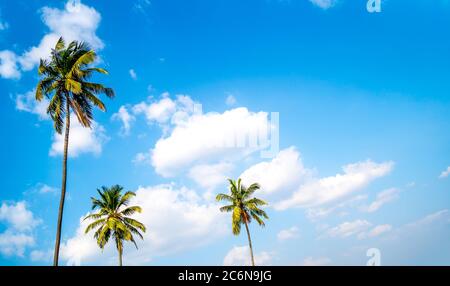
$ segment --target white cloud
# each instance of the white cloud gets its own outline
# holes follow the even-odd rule
[[[129,135],[129,133],[131,128],[131,124],[134,120],[135,122],[135,117],[131,114],[130,114],[125,106],[121,106],[118,112],[113,114],[112,117],[113,120],[117,120],[121,122],[122,123],[121,134],[124,136]]]
[[[48,98],[44,98],[40,101],[35,100],[35,89],[24,94],[18,94],[15,101],[16,105],[16,109],[22,111],[28,112],[33,114],[38,115],[39,119],[42,120],[50,119],[50,118],[47,113],[47,109],[49,102]]]
[[[176,110],[176,102],[167,96],[165,96],[157,102],[151,103],[153,104],[149,104],[142,102],[134,106],[133,110],[135,114],[139,114],[143,113],[146,117],[149,122],[155,121],[159,123],[167,123]]]
[[[226,255],[223,262],[223,266],[251,266],[251,260],[250,251],[248,246],[242,246],[240,247],[235,247],[230,250]],[[273,254],[266,252],[262,252],[260,253],[256,253],[254,259],[255,257],[255,264],[258,266],[266,266],[271,264]]]
[[[23,258],[25,250],[29,247],[33,246],[35,243],[34,237],[28,234],[22,233],[15,233],[7,230],[3,233],[0,233],[0,253],[6,256],[10,256],[15,255]]]
[[[82,126],[75,115],[71,115],[71,124],[69,136],[69,157],[76,157],[83,153],[91,153],[95,155],[99,155],[102,151],[102,146],[108,139],[105,133],[105,130],[103,126],[93,121],[90,129]],[[63,154],[64,146],[64,130],[62,134],[55,133],[53,137],[53,142],[49,153],[51,156],[55,156]]]
[[[60,36],[64,36],[66,42],[76,40],[88,43],[96,50],[100,50],[105,46],[95,33],[101,20],[101,16],[94,8],[84,5],[78,0],[69,0],[63,9],[45,7],[41,9],[43,23],[50,29],[50,32],[43,37],[39,45],[31,48],[20,57],[19,61],[24,70],[31,70],[34,66],[38,64],[41,58],[48,58],[51,50],[53,48]]]
[[[130,76],[133,80],[137,80],[137,75],[134,69],[130,69],[129,72]]]
[[[93,121],[90,129],[82,126],[75,115],[71,115],[71,122],[69,138],[69,156],[76,157],[80,154],[85,153],[91,153],[98,156],[102,151],[102,146],[108,139],[106,132],[103,126],[94,121]],[[16,96],[15,101],[17,110],[28,112],[37,115],[40,120],[50,120],[50,118],[46,112],[49,101],[45,98],[41,101],[35,101],[35,90],[22,94]],[[64,129],[62,134],[54,133],[53,140],[49,154],[52,156],[63,154],[64,140]],[[126,119],[123,114],[120,115],[124,118],[120,119]]]
[[[32,212],[28,210],[25,201],[9,204],[4,202],[0,207],[0,222],[3,222],[6,226],[6,230],[2,233],[0,233],[0,253],[7,256],[11,256],[13,255],[23,257],[26,249],[34,245],[35,244],[35,240],[31,233],[34,228],[42,222],[40,220],[35,218]]]
[[[27,207],[25,201],[21,201],[14,204],[10,204],[4,203],[0,206],[0,220],[8,223],[10,228],[13,230],[22,232],[26,231],[30,231],[34,229],[40,222],[40,220],[36,219],[31,211]]]
[[[0,76],[7,78],[19,78],[21,74],[16,64],[20,63],[21,69],[25,71],[33,69],[39,62],[41,58],[48,58],[59,37],[64,36],[66,43],[75,40],[86,42],[91,45],[95,50],[100,50],[105,46],[95,33],[101,20],[101,15],[93,8],[82,4],[80,0],[68,0],[63,9],[44,7],[40,10],[44,24],[49,28],[49,32],[43,36],[38,46],[31,47],[20,56],[10,51],[5,50],[0,52]]]
[[[251,167],[242,173],[240,177],[243,181],[244,184],[248,185],[257,182],[261,185],[261,194],[271,194],[285,191],[291,191],[299,186],[300,182],[310,177],[312,172],[304,167],[299,153],[294,147],[290,147],[290,148],[280,151],[278,155],[270,162],[262,162]]]
[[[305,258],[302,264],[302,266],[325,266],[330,264],[331,263],[331,259],[327,257],[314,258],[312,257],[308,257],[306,258]]]
[[[450,165],[447,169],[440,174],[439,178],[443,179],[448,177],[450,174]]]
[[[196,106],[198,103],[194,102],[189,96],[183,95],[177,95],[175,99],[171,99],[169,93],[163,93],[160,100],[151,103],[143,102],[136,104],[133,108],[133,113],[137,115],[144,114],[149,124],[153,123],[157,123],[162,125],[169,124],[178,124],[184,121],[190,116],[196,112]]]
[[[344,166],[343,169],[344,173],[333,176],[311,181],[303,185],[293,194],[291,198],[282,201],[276,204],[275,208],[279,210],[284,210],[293,207],[316,207],[320,205],[327,204],[346,197],[351,194],[362,189],[375,179],[382,177],[390,173],[393,168],[394,163],[392,162],[376,163],[369,160],[368,161],[351,164]]]
[[[57,188],[49,186],[49,185],[44,184],[40,184],[39,187],[39,193],[42,194],[47,194],[51,193],[53,194],[58,192],[59,190]]]
[[[28,71],[32,69],[39,63],[40,59],[48,59],[50,55],[51,50],[55,45],[59,38],[59,36],[55,34],[46,34],[42,39],[40,43],[37,47],[33,47],[23,54],[22,56],[18,57],[18,62],[20,63],[22,70]]]
[[[49,262],[52,260],[53,256],[53,250],[50,249],[46,251],[36,250],[31,251],[30,256],[30,260],[34,262]]]
[[[392,230],[392,226],[388,224],[383,224],[385,225],[380,225],[376,226],[369,231],[367,232],[361,232],[358,236],[359,239],[371,238],[376,237],[391,231]]]
[[[449,219],[450,217],[450,212],[448,209],[444,209],[426,216],[421,219],[407,225],[407,227],[419,227],[429,225],[435,222],[439,221],[443,219]]]
[[[147,15],[147,10],[151,5],[151,1],[149,0],[137,0],[132,8],[136,11],[145,15]]]
[[[349,208],[353,208],[357,206],[359,206],[360,202],[367,199],[367,195],[363,194],[362,195],[358,195],[342,202],[338,203],[338,204],[327,207],[318,207],[310,208],[306,210],[307,214],[307,216],[309,219],[314,221],[318,219],[322,219],[338,211],[341,211],[337,214],[341,216],[347,213],[342,209]]]
[[[283,241],[293,239],[298,237],[299,235],[299,231],[298,227],[294,226],[288,229],[282,230],[281,230],[277,235],[278,240]]]
[[[124,253],[124,264],[129,265],[139,265],[148,264],[154,257],[170,255],[201,246],[215,241],[227,233],[226,216],[218,211],[218,205],[205,202],[194,192],[185,188],[176,189],[171,185],[162,185],[153,187],[140,187],[136,192],[136,196],[130,204],[141,206],[144,211],[134,217],[145,224],[148,230],[144,235],[144,241],[138,240],[139,251],[135,249],[133,245],[128,245]],[[88,222],[80,220],[80,225],[75,236],[67,240],[62,246],[62,257],[69,265],[93,265],[106,263],[111,264],[116,264],[117,256],[114,246],[110,244],[103,253],[97,247],[92,233],[85,235],[84,230]]]
[[[264,147],[261,143],[259,147],[257,140],[263,138],[268,138],[269,125],[268,120],[268,114],[264,112],[254,113],[245,108],[238,108],[221,113],[194,114],[177,123],[169,136],[164,138],[159,139],[154,148],[151,152],[152,164],[158,174],[168,177],[172,176],[181,170],[188,168],[192,165],[205,164],[217,161],[225,157],[231,160],[236,157],[240,159]]]
[[[230,106],[234,106],[237,102],[236,98],[231,94],[228,94],[227,98],[226,99],[226,105]]]
[[[145,153],[137,153],[132,161],[132,162],[136,164],[146,163],[150,164],[151,163],[151,159],[149,154]]]
[[[337,0],[309,0],[310,2],[319,7],[323,9],[328,9],[334,6],[337,2]]]
[[[356,235],[368,229],[371,225],[368,221],[364,220],[354,220],[356,221],[349,222],[345,222],[339,225],[328,230],[326,233],[327,236],[334,238],[334,237],[345,238],[355,235]]]
[[[378,194],[377,195],[375,201],[374,201],[368,206],[363,208],[363,210],[367,212],[372,213],[376,211],[386,204],[393,201],[399,197],[400,190],[395,188],[391,188],[383,191]]]
[[[11,51],[7,50],[2,50],[4,51],[0,51],[0,77],[2,77],[8,79],[17,79],[21,77],[20,72],[17,65],[17,57],[15,53]]]
[[[208,190],[214,190],[217,186],[221,185],[226,184],[226,179],[230,177],[230,174],[233,168],[232,164],[224,162],[221,163],[208,165],[207,164],[194,166],[189,172],[188,176],[193,180],[201,187]]]

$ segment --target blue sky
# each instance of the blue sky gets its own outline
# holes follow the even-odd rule
[[[54,240],[61,174],[61,143],[45,113],[45,104],[35,104],[32,91],[37,82],[36,64],[41,56],[45,58],[59,36],[88,42],[100,54],[98,65],[107,68],[111,75],[95,78],[113,88],[118,96],[113,100],[106,99],[107,113],[96,112],[93,129],[84,129],[74,124],[71,135],[67,202],[64,217],[62,259],[68,265],[115,265],[117,258],[112,246],[101,253],[92,238],[83,234],[84,224],[79,220],[90,211],[90,198],[99,186],[120,184],[138,194],[135,201],[145,209],[138,218],[148,226],[148,232],[138,251],[129,246],[125,251],[124,263],[130,265],[239,265],[249,263],[245,233],[236,238],[231,234],[230,217],[219,213],[213,194],[226,191],[225,177],[242,177],[246,183],[260,182],[263,188],[258,196],[269,201],[267,228],[251,227],[257,263],[271,265],[366,265],[368,249],[378,248],[384,265],[449,265],[450,181],[450,40],[450,6],[448,1],[382,1],[382,13],[367,13],[366,1],[252,0],[179,1],[174,0],[92,1],[0,1],[0,117],[3,135],[0,144],[2,162],[0,204],[0,265],[46,265],[50,263]],[[263,138],[272,123],[279,132],[279,151],[271,157],[261,156],[267,145],[224,146],[224,138],[247,137],[259,129]],[[274,112],[279,114],[279,125],[272,121]]]

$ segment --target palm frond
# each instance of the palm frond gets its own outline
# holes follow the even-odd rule
[[[233,205],[226,205],[228,206],[224,206],[220,208],[220,211],[223,212],[229,212],[233,211],[233,210],[235,206]]]
[[[128,207],[120,212],[121,215],[126,216],[130,216],[137,212],[139,213],[143,212],[142,211],[141,207],[137,206],[131,206],[133,207]]]
[[[65,42],[63,38],[64,37],[60,37],[55,46],[55,50],[58,51],[59,51],[65,48]]]
[[[234,200],[232,196],[225,194],[218,194],[216,197],[216,199],[218,202],[223,201],[233,202],[233,200]]]

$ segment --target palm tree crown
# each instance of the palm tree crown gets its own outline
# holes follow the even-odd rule
[[[96,96],[100,94],[104,94],[110,98],[114,97],[114,92],[111,88],[107,88],[100,84],[88,81],[95,73],[108,74],[105,69],[90,66],[97,58],[96,53],[85,43],[73,41],[66,47],[64,40],[61,37],[52,51],[50,60],[41,60],[38,70],[39,75],[42,77],[36,88],[36,100],[41,101],[45,95],[50,100],[47,112],[54,122],[55,130],[61,135],[64,121],[64,115],[72,110],[76,115],[80,123],[85,127],[90,127],[93,119],[92,109],[92,105],[97,106],[102,112],[106,110],[104,103]]]
[[[262,220],[269,218],[265,211],[258,207],[267,205],[267,203],[260,199],[252,197],[255,192],[260,189],[260,185],[256,183],[252,184],[248,188],[241,184],[241,178],[237,181],[229,179],[231,195],[223,194],[218,194],[216,198],[219,201],[225,201],[232,204],[219,208],[221,212],[233,212],[232,219],[232,228],[233,234],[240,235],[241,225],[246,223],[250,223],[253,218],[260,226],[264,227],[266,223]]]
[[[251,184],[248,188],[243,185],[240,178],[237,181],[229,179],[230,189],[230,194],[218,194],[216,198],[217,201],[225,201],[231,204],[219,208],[221,212],[232,212],[232,231],[234,235],[239,235],[241,230],[241,226],[243,223],[246,228],[248,239],[252,263],[253,267],[255,264],[251,239],[248,224],[254,219],[260,226],[264,227],[265,223],[263,219],[267,219],[269,218],[265,211],[258,207],[267,205],[267,203],[260,199],[253,197],[253,194],[260,189],[260,185],[257,183]]]
[[[110,188],[104,187],[97,190],[100,198],[91,198],[93,210],[97,209],[97,212],[89,215],[84,219],[91,219],[96,220],[86,227],[85,234],[96,228],[94,236],[100,248],[103,249],[111,237],[115,240],[116,247],[119,253],[119,262],[122,266],[123,241],[131,241],[137,247],[134,235],[136,235],[143,239],[141,232],[145,232],[146,228],[143,224],[136,220],[128,217],[143,210],[138,206],[128,206],[131,198],[136,194],[132,192],[127,192],[122,195],[123,187],[116,185]]]

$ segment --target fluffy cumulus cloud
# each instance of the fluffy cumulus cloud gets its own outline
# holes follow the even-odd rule
[[[151,187],[140,187],[136,192],[136,196],[130,204],[141,206],[144,211],[134,217],[146,225],[148,231],[144,235],[144,241],[138,240],[139,248],[138,252],[132,245],[127,245],[124,263],[128,265],[140,265],[149,264],[154,257],[170,255],[186,250],[198,247],[215,241],[227,233],[226,217],[218,211],[218,206],[205,201],[193,191],[185,188],[176,188],[172,185],[162,185]],[[75,235],[64,243],[62,249],[62,257],[69,265],[89,265],[104,264],[105,260],[108,264],[116,264],[117,255],[112,243],[102,253],[98,248],[91,234],[85,235],[84,230],[88,222],[80,220],[80,225]]]
[[[8,79],[17,79],[21,77],[20,72],[18,68],[17,61],[17,57],[15,53],[11,51],[7,50],[2,50],[4,51],[0,51],[0,77],[2,77]]]
[[[0,233],[0,254],[7,256],[16,256],[23,257],[26,249],[30,247],[34,246],[35,242],[34,238],[32,235],[24,233],[16,233],[8,230],[3,233]]]
[[[0,223],[5,225],[5,231],[0,234],[0,254],[7,256],[23,256],[27,248],[34,246],[35,242],[35,239],[32,233],[36,226],[40,224],[41,221],[34,216],[32,212],[28,209],[24,201],[10,204],[4,203],[0,206]]]
[[[258,143],[258,138],[266,138],[269,130],[268,121],[268,114],[264,112],[254,113],[245,108],[238,108],[221,113],[217,113],[195,114],[187,118],[181,123],[177,124],[169,136],[160,139],[151,151],[151,161],[153,166],[158,174],[168,177],[175,175],[180,171],[193,165],[202,164],[213,162],[225,157],[228,158],[242,158],[260,149],[262,145]]]
[[[78,0],[69,0],[63,9],[45,7],[41,9],[43,23],[49,28],[50,32],[44,36],[38,46],[33,47],[23,54],[19,60],[21,65],[24,70],[29,70],[39,63],[40,58],[47,58],[59,38],[63,35],[67,42],[75,40],[82,41],[90,44],[96,50],[103,48],[104,44],[96,35],[96,31],[101,19],[100,15],[94,8],[84,5]]]
[[[363,207],[363,210],[370,213],[374,212],[378,210],[384,205],[393,201],[399,197],[400,190],[395,188],[391,188],[383,191],[378,194],[377,195],[375,200],[369,205],[365,207]]]
[[[365,187],[371,182],[376,179],[384,176],[390,173],[393,168],[393,162],[378,163],[368,160],[369,161],[360,162],[347,165],[343,167],[343,174],[338,174],[334,176],[313,180],[302,185],[299,188],[290,198],[277,203],[275,207],[280,210],[295,207],[315,207],[337,201],[346,197],[355,192],[360,190]]]
[[[319,7],[323,9],[328,9],[334,6],[337,2],[337,0],[309,0],[310,2]]]
[[[105,130],[103,126],[93,121],[91,128],[87,128],[81,125],[78,120],[76,116],[72,115],[71,118],[71,126],[69,136],[69,147],[68,152],[70,157],[76,157],[83,153],[91,153],[95,155],[99,155],[102,151],[102,146],[108,139]],[[53,137],[53,141],[49,153],[51,156],[55,156],[63,154],[64,148],[64,132],[61,134],[55,133]]]
[[[297,238],[298,236],[299,238],[299,228],[295,226],[291,227],[292,228],[281,230],[277,235],[277,237],[279,241],[283,241]]]
[[[230,174],[232,171],[233,167],[232,163],[222,162],[221,163],[208,165],[207,164],[194,166],[189,172],[188,176],[194,181],[201,187],[208,190],[214,190],[217,186],[225,184],[227,179],[230,178]]]
[[[33,214],[27,207],[25,201],[21,201],[16,203],[11,204],[3,203],[0,207],[0,222],[6,222],[12,230],[14,230],[22,232],[26,231],[30,231],[36,227],[40,222],[39,220],[35,218]]]
[[[274,159],[269,162],[263,162],[252,166],[241,174],[240,178],[242,178],[244,184],[249,185],[255,182],[261,183],[261,194],[268,195],[281,192],[291,191],[295,188],[298,187],[301,182],[309,178],[313,172],[304,167],[300,157],[300,154],[295,147],[291,147],[281,151],[279,153]]]
[[[25,94],[18,94],[15,99],[16,107],[17,110],[22,111],[28,112],[34,114],[38,116],[40,120],[50,119],[47,113],[47,109],[49,102],[48,98],[44,98],[40,101],[36,101],[35,96],[35,90],[31,90],[33,91],[26,92]]]
[[[49,32],[45,34],[38,45],[30,48],[19,56],[12,52],[5,50],[0,52],[0,76],[7,78],[16,78],[20,77],[20,72],[18,68],[19,63],[22,70],[27,71],[33,69],[39,62],[41,58],[48,58],[59,37],[63,35],[67,42],[75,40],[83,41],[89,44],[96,50],[102,49],[104,45],[100,38],[95,34],[101,19],[101,15],[93,8],[82,4],[80,0],[68,0],[63,9],[44,7],[40,10],[44,24],[49,28]]]
[[[149,124],[156,123],[162,127],[163,135],[149,152],[139,154],[136,158],[136,162],[149,161],[158,174],[167,177],[173,177],[184,171],[193,179],[199,183],[199,175],[206,172],[206,166],[212,166],[214,175],[209,182],[201,182],[213,187],[220,178],[227,175],[230,165],[222,162],[224,157],[231,163],[242,159],[258,150],[262,150],[269,145],[268,137],[271,126],[268,119],[268,114],[264,112],[252,112],[245,108],[238,108],[219,113],[212,112],[203,113],[201,105],[185,95],[178,95],[172,99],[168,93],[164,93],[159,100],[148,102],[142,102],[133,106],[132,111],[135,116],[144,115]]]
[[[250,251],[248,246],[238,246],[232,248],[226,255],[223,262],[223,266],[250,266],[251,264]],[[271,253],[263,251],[255,254],[255,264],[259,266],[266,266],[271,264],[273,256]]]
[[[143,114],[147,120],[149,124],[156,123],[163,125],[172,124],[176,125],[186,119],[193,114],[197,112],[201,112],[201,109],[198,103],[193,101],[189,96],[183,95],[177,95],[175,99],[171,98],[169,93],[163,93],[160,99],[155,101],[149,102],[144,101],[138,104],[133,107],[133,114],[138,115]]]
[[[127,107],[123,106],[121,106],[118,111],[119,112],[112,114],[112,119],[115,120],[119,121],[123,124],[122,125],[120,133],[124,136],[129,135],[131,129],[131,125],[134,120],[135,122],[135,117],[128,111]]]
[[[69,137],[69,156],[76,157],[83,153],[90,153],[98,156],[102,151],[102,146],[108,139],[105,128],[101,125],[94,121],[93,121],[90,129],[82,126],[75,115],[71,115],[71,125]],[[15,99],[16,109],[22,111],[31,113],[37,115],[40,120],[50,120],[50,118],[46,112],[49,101],[45,98],[39,102],[35,100],[35,90],[22,94],[17,95]],[[52,143],[49,153],[52,156],[63,154],[64,140],[64,134],[58,134],[55,132],[53,136]],[[121,115],[119,109],[119,115],[116,116],[122,121],[127,119],[123,113]],[[128,118],[128,124],[133,120]]]
[[[267,112],[252,112],[244,107],[231,109],[221,113],[212,112],[204,113],[198,103],[184,95],[173,98],[167,92],[158,99],[133,105],[132,112],[135,116],[143,115],[149,123],[159,124],[163,129],[163,135],[149,152],[139,152],[133,162],[143,162],[151,164],[159,175],[166,177],[174,177],[183,173],[204,189],[212,190],[225,182],[237,165],[245,165],[246,159],[255,158],[256,152],[268,147],[271,125]],[[346,205],[342,202],[356,192],[360,191],[373,181],[390,173],[393,168],[394,162],[385,162],[377,163],[370,160],[349,164],[343,167],[343,173],[317,179],[315,170],[304,166],[298,150],[293,146],[279,152],[273,159],[254,164],[242,172],[240,176],[246,186],[257,181],[262,186],[260,193],[269,198],[277,211],[295,207],[301,207],[312,211],[311,216],[323,216],[319,213],[328,214],[341,207],[335,208],[329,205],[337,202],[342,208]],[[386,203],[392,199],[383,193],[377,205]],[[354,196],[360,201],[362,196]]]

